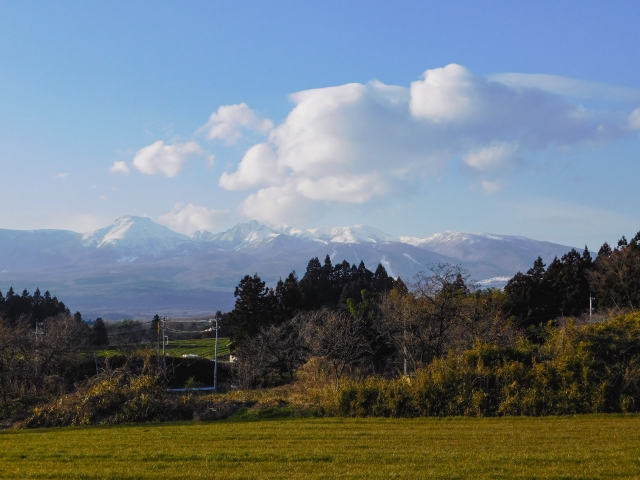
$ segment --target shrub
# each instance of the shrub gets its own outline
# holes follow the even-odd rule
[[[403,377],[396,379],[371,378],[347,381],[332,395],[326,396],[324,405],[326,413],[350,416],[441,416],[556,415],[607,412],[637,412],[640,405],[640,312],[615,317],[601,324],[578,327],[571,323],[560,329],[547,329],[544,345],[536,346],[522,340],[513,348],[478,343],[472,348],[458,355],[451,354],[434,360],[426,367],[418,370],[412,378]]]

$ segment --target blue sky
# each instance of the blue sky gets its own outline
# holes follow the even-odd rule
[[[201,228],[217,231],[249,218],[304,227],[369,224],[396,235],[426,236],[446,229],[523,235],[592,249],[640,230],[640,38],[638,2],[330,2],[53,2],[0,1],[0,228],[64,228],[85,232],[108,224],[121,215],[146,215],[186,234]]]

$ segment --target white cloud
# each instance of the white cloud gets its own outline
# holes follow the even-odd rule
[[[179,171],[182,165],[190,156],[203,154],[203,149],[196,142],[192,141],[180,144],[169,145],[165,145],[163,141],[158,141],[137,151],[133,160],[133,166],[141,172],[150,175],[161,173],[168,177],[175,177]]]
[[[263,222],[274,224],[283,224],[289,222],[302,222],[308,217],[309,207],[309,202],[297,192],[292,182],[280,187],[269,187],[261,189],[247,197],[239,206],[239,211],[247,217]]]
[[[199,230],[213,230],[219,225],[227,220],[229,212],[226,210],[207,209],[206,207],[187,204],[177,203],[171,211],[166,214],[159,217],[159,222],[181,233],[190,234]]]
[[[291,222],[319,206],[331,204],[359,204],[417,190],[427,179],[442,176],[449,161],[460,159],[467,165],[475,183],[485,192],[496,192],[504,183],[506,175],[516,166],[515,159],[524,159],[549,148],[568,150],[576,146],[610,141],[628,134],[630,119],[621,111],[609,111],[606,115],[539,88],[515,87],[475,75],[464,67],[455,64],[425,72],[420,80],[408,87],[385,85],[376,81],[309,90],[296,93],[290,96],[295,105],[283,122],[271,131],[267,140],[250,148],[234,172],[221,174],[219,185],[228,190],[252,190],[238,209],[246,216],[273,223]]]
[[[472,168],[482,171],[494,170],[503,166],[509,161],[518,149],[518,144],[494,141],[489,145],[470,152],[463,156],[464,162]]]
[[[105,195],[100,195],[98,198],[98,200],[102,201],[106,201],[108,197]]]
[[[628,118],[629,123],[629,127],[632,129],[639,129],[640,131],[640,108],[638,108],[631,113]]]
[[[411,82],[411,98],[409,106],[412,114],[418,118],[423,118],[437,122],[444,121],[453,121],[471,113],[476,95],[473,75],[465,68],[456,64],[450,64],[443,68],[428,70],[423,74],[423,80]]]
[[[503,185],[501,184],[503,183],[498,180],[494,180],[490,181],[489,180],[485,180],[480,182],[480,185],[483,191],[489,194],[494,194],[498,192],[502,189]]]
[[[242,137],[243,131],[249,131],[261,133],[268,133],[273,127],[273,123],[270,119],[262,118],[254,111],[249,108],[247,104],[241,103],[242,104],[220,106],[216,112],[212,113],[208,121],[200,130],[206,132],[207,137],[212,140],[217,139],[221,140],[228,144],[234,144]]]
[[[110,172],[115,173],[129,174],[129,168],[125,162],[123,161],[114,161],[113,165],[110,168]]]
[[[229,174],[223,173],[219,182],[222,187],[228,190],[244,190],[265,185],[277,184],[284,175],[284,169],[277,164],[277,157],[269,145],[264,143],[260,143],[250,148],[246,153],[236,172]]]
[[[68,175],[68,173],[66,172],[64,173],[59,173],[55,175],[54,174],[54,178],[59,179],[65,179]]]

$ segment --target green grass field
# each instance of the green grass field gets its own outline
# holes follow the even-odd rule
[[[197,354],[199,357],[213,359],[215,354],[215,339],[200,339],[198,340],[170,340],[167,346],[167,355],[180,357],[184,354]],[[218,343],[218,357],[229,354],[229,338],[219,338]]]
[[[195,354],[203,358],[213,359],[215,352],[215,339],[210,339],[175,340],[170,340],[166,348],[168,356],[180,357],[184,354]],[[230,341],[229,338],[219,338],[218,349],[218,353],[219,357],[226,355],[230,353],[229,346]],[[109,357],[119,354],[118,347],[114,346],[103,350],[96,351],[97,355],[101,357]],[[156,344],[147,344],[148,348],[156,349]]]
[[[294,419],[178,424],[150,424],[146,425],[0,432],[0,477],[5,478],[379,478],[523,478],[552,479],[640,478],[640,416],[604,416],[573,417],[465,419]]]

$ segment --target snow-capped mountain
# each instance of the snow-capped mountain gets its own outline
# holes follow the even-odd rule
[[[249,222],[239,224],[226,231],[215,234],[206,231],[196,232],[193,237],[214,244],[223,249],[228,249],[239,250],[247,247],[252,246],[265,240],[272,239],[280,234],[272,229],[254,220]]]
[[[395,237],[372,227],[361,225],[304,230],[286,226],[268,227],[255,221],[239,224],[229,230],[216,233],[201,231],[189,236],[177,233],[147,218],[126,216],[118,219],[112,225],[84,235],[60,230],[13,231],[0,229],[0,290],[6,291],[9,287],[48,290],[62,298],[70,307],[90,316],[113,318],[159,314],[176,315],[207,314],[212,311],[231,309],[234,301],[233,290],[244,275],[258,273],[270,286],[293,270],[303,277],[309,259],[317,256],[322,260],[328,255],[334,264],[344,261],[355,264],[362,262],[372,271],[381,263],[390,274],[411,281],[419,271],[427,272],[433,264],[448,262],[462,265],[482,286],[501,286],[518,271],[526,271],[539,255],[548,264],[554,257],[564,255],[570,247],[513,236],[446,232],[426,238]]]
[[[505,272],[514,271],[526,271],[532,265],[532,260],[540,256],[548,263],[556,256],[560,257],[568,251],[571,247],[531,239],[521,236],[498,235],[486,233],[467,233],[447,231],[423,239],[412,237],[398,237],[401,242],[454,258],[460,262],[476,262],[489,263],[503,268]]]
[[[82,245],[88,247],[112,249],[129,253],[140,256],[156,256],[179,249],[193,241],[190,237],[173,231],[165,226],[153,222],[149,217],[124,216],[117,219],[114,224],[82,236]]]
[[[381,243],[393,241],[397,241],[396,237],[385,233],[378,229],[359,224],[354,226],[342,227],[326,227],[307,230],[305,233],[313,238],[329,243],[344,243],[349,244],[372,243]]]

